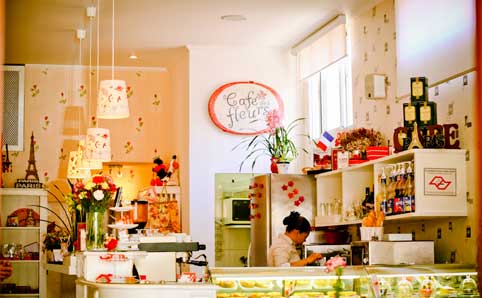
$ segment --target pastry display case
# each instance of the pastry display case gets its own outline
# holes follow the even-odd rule
[[[435,297],[479,297],[477,273],[474,265],[446,264],[432,265],[382,266],[349,266],[344,269],[341,278],[343,288],[340,293],[340,297],[351,297],[355,298],[370,297]],[[336,274],[326,272],[325,267],[276,267],[255,267],[241,268],[211,268],[213,283],[217,285],[217,297],[221,298],[238,297],[252,298],[257,297],[317,297],[321,298],[336,297],[334,286],[337,279]]]

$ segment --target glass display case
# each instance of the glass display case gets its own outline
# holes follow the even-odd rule
[[[341,278],[342,289],[339,297],[395,297],[400,298],[411,297],[479,297],[477,286],[477,273],[474,265],[446,264],[434,265],[380,266],[349,266],[344,269]],[[244,297],[248,298],[261,297],[324,297],[336,297],[335,286],[338,277],[333,273],[327,273],[324,267],[297,267],[288,268],[258,267],[244,268],[212,268],[211,272],[214,284],[218,286],[217,297]]]

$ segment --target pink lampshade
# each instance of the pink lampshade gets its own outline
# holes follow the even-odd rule
[[[100,84],[97,109],[97,117],[100,119],[120,119],[129,117],[129,108],[126,90],[126,82],[122,80],[102,80]]]
[[[81,159],[80,169],[86,169],[91,170],[102,169],[103,165],[101,160],[92,159],[88,159],[85,153],[86,151],[86,144],[85,139],[81,139],[83,140],[79,140],[79,149],[82,153],[82,161]]]
[[[78,150],[79,151],[71,151],[69,154],[69,160],[68,165],[67,178],[74,179],[85,179],[90,177],[90,170],[82,169],[81,170],[80,165],[82,161],[82,151]]]
[[[86,145],[86,149],[84,153],[85,159],[95,160],[99,160],[103,162],[111,161],[111,159],[110,133],[108,129],[100,128],[87,128]]]

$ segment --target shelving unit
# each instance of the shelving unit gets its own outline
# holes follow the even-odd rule
[[[9,243],[21,244],[23,246],[37,242],[38,255],[38,259],[32,260],[8,260],[12,263],[13,273],[9,278],[4,280],[1,284],[7,283],[19,286],[30,286],[31,289],[38,289],[37,293],[18,293],[12,294],[0,293],[0,297],[46,297],[46,270],[45,265],[42,261],[43,257],[41,246],[42,238],[46,231],[47,223],[42,220],[47,220],[47,210],[37,206],[47,206],[47,192],[40,189],[22,189],[0,188],[0,244]],[[30,208],[39,214],[40,220],[38,226],[18,227],[14,227],[6,226],[8,216],[22,208]]]
[[[466,171],[465,150],[429,149],[413,149],[371,161],[330,172],[315,175],[317,186],[317,215],[315,219],[315,226],[320,227],[359,224],[361,220],[346,220],[344,216],[349,208],[364,198],[365,188],[374,185],[375,197],[378,192],[378,176],[382,168],[388,165],[414,160],[414,178],[416,206],[415,212],[387,216],[385,221],[410,221],[432,219],[444,217],[460,217],[467,216],[466,187]],[[341,198],[342,206],[342,215],[338,221],[329,222],[321,216],[321,203],[332,202],[337,198]]]

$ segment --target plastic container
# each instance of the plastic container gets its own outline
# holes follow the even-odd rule
[[[383,227],[360,227],[361,240],[364,241],[378,240],[382,240],[383,238]]]

